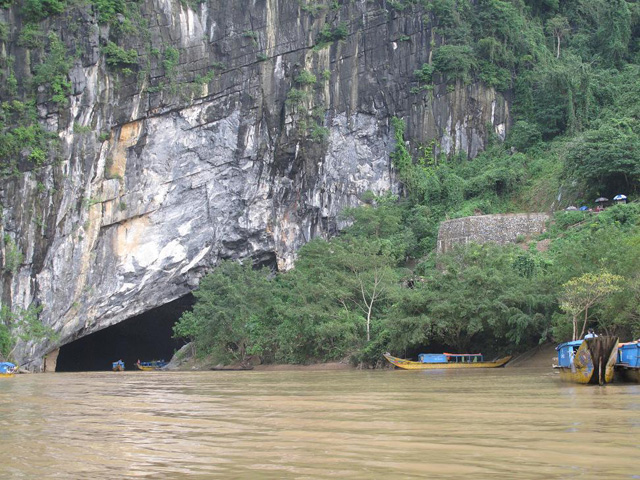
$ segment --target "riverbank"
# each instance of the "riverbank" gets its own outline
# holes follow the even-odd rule
[[[504,368],[551,368],[557,355],[554,344],[547,343],[534,348],[517,356],[510,361]]]
[[[553,358],[558,356],[554,344],[543,344],[517,356],[508,363],[504,368],[543,368],[550,367],[553,363]],[[305,365],[283,364],[254,364],[252,370],[257,371],[324,371],[347,370],[354,370],[358,369],[346,360],[338,362],[316,363]],[[240,364],[235,364],[223,366],[215,363],[210,359],[206,358],[202,359],[192,358],[182,360],[179,364],[173,366],[170,370],[187,371],[205,371],[214,369],[222,371],[227,370],[231,371],[243,369]]]
[[[252,370],[257,371],[325,371],[346,370],[357,369],[348,362],[329,362],[327,363],[314,363],[306,365],[282,364],[258,364],[252,366]],[[232,371],[242,370],[241,364],[223,365],[216,364],[209,359],[194,359],[192,358],[184,361],[178,365],[167,370],[186,371],[201,371],[214,370],[223,371],[227,370]]]

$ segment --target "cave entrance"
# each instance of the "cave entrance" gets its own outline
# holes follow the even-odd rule
[[[124,361],[126,370],[134,370],[137,360],[146,361],[164,359],[168,362],[175,352],[184,345],[184,341],[172,338],[174,325],[183,313],[193,307],[194,297],[190,294],[174,301],[141,314],[60,347],[55,372],[101,371],[111,370],[112,363],[120,359]]]

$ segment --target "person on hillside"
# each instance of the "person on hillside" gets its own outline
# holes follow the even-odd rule
[[[584,338],[586,339],[589,338],[593,338],[598,337],[597,333],[596,335],[593,329],[589,329],[587,334],[586,334]]]

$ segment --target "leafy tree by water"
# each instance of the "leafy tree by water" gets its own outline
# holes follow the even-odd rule
[[[254,270],[249,262],[242,264],[232,261],[224,261],[211,273],[202,279],[199,289],[194,292],[197,301],[192,311],[184,313],[174,328],[174,335],[187,338],[195,342],[198,350],[203,354],[211,354],[221,361],[247,362],[248,357],[256,353],[256,338],[261,336],[260,329],[270,316],[270,280],[268,270]]]
[[[583,337],[589,318],[589,310],[594,306],[602,302],[621,288],[619,284],[623,281],[622,277],[617,275],[613,275],[607,272],[603,272],[596,274],[592,273],[588,273],[567,282],[562,286],[562,294],[560,298],[560,307],[571,316],[573,331],[572,340],[576,340]],[[578,324],[580,315],[583,315],[582,329],[578,335]]]

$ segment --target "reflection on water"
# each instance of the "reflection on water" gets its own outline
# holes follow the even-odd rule
[[[386,477],[456,479],[464,478],[525,479],[579,478],[584,479],[640,478],[640,385],[577,386],[562,384],[551,371],[515,369],[424,372],[396,371],[244,372],[119,372],[22,375],[0,381],[0,436],[5,452],[0,462],[0,478],[76,478],[107,479],[132,478],[381,478]]]

